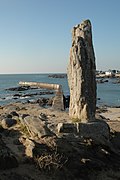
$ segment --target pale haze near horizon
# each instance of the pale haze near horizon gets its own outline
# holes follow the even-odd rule
[[[0,74],[5,73],[39,73],[62,72],[66,72],[69,59],[69,52],[71,45],[71,31],[73,27],[77,24],[81,23],[84,19],[90,19],[92,25],[93,41],[95,53],[96,61],[96,68],[100,70],[116,69],[120,71],[120,19],[119,21],[120,13],[120,0],[100,0],[85,0],[43,0],[0,0]]]

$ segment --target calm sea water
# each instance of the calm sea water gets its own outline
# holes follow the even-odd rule
[[[5,74],[7,75],[0,75],[0,105],[7,104],[13,102],[21,101],[25,101],[29,99],[33,99],[38,98],[41,96],[37,97],[38,96],[34,97],[28,98],[27,97],[18,99],[13,99],[13,95],[18,93],[19,92],[5,90],[8,88],[12,87],[16,87],[19,85],[19,81],[26,81],[31,82],[29,81],[38,82],[53,83],[57,84],[61,84],[63,88],[64,94],[67,95],[69,94],[69,90],[67,80],[66,78],[52,78],[48,77],[48,74],[17,74],[11,75]],[[113,81],[115,81],[115,79],[109,79],[109,82],[104,83],[100,84],[97,84],[97,97],[101,99],[97,101],[98,106],[99,105],[116,106],[120,106],[120,84],[113,84]],[[22,92],[22,94],[25,93],[33,93],[41,91],[38,89],[35,90],[30,90]]]

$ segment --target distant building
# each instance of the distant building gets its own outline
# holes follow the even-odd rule
[[[105,72],[105,75],[108,76],[115,76],[115,75],[117,72],[117,70],[109,70]]]
[[[103,74],[105,74],[105,72],[100,70],[96,70],[96,75]]]
[[[102,77],[115,77],[113,76],[118,77],[120,77],[120,71],[118,70],[112,70],[110,69],[107,71],[96,70],[96,77],[99,77],[97,78]]]

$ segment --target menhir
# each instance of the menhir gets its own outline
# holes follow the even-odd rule
[[[92,40],[92,33],[91,22],[88,20],[86,20],[79,24],[73,28],[72,33],[72,46],[70,50],[70,58],[68,68],[68,80],[70,91],[70,100],[69,115],[72,119],[76,119],[80,122],[86,122],[93,121],[95,120],[96,102],[96,77],[95,75],[96,71],[95,58]]]

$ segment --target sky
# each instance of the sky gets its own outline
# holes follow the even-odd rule
[[[96,60],[96,68],[99,70],[117,69],[120,70],[120,0],[0,0],[0,74],[23,73],[48,73],[57,72],[66,73],[69,60],[69,53],[71,45],[71,31],[73,27],[77,24],[81,23],[83,20],[88,19],[92,22],[92,31],[94,48]]]

